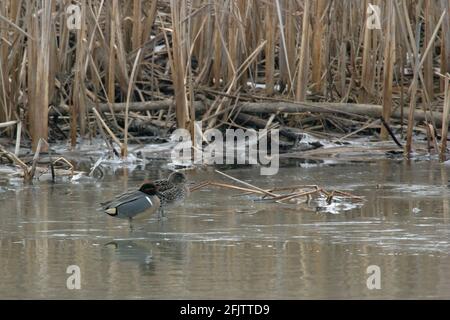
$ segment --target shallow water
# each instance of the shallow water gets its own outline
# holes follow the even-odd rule
[[[237,192],[211,189],[196,192],[181,206],[167,211],[167,221],[152,220],[134,224],[132,231],[127,221],[116,220],[96,211],[98,203],[139,184],[145,178],[152,179],[167,176],[168,169],[156,170],[161,163],[149,163],[146,171],[121,169],[105,175],[104,180],[73,183],[60,181],[55,185],[43,182],[26,187],[19,182],[1,182],[0,194],[0,298],[92,298],[96,299],[129,298],[161,299],[196,298],[294,299],[323,298],[450,298],[450,220],[448,179],[449,167],[435,162],[401,162],[392,160],[367,163],[336,164],[328,165],[292,163],[273,177],[261,177],[258,168],[230,168],[226,173],[259,186],[314,184],[347,191],[367,198],[362,206],[347,206],[326,207],[318,201],[310,204],[283,205],[255,202],[250,197],[233,197]],[[79,265],[81,273],[81,290],[68,290],[66,268],[71,265]],[[376,265],[381,268],[381,290],[367,289],[367,266]],[[225,180],[210,170],[188,172],[189,179],[197,182],[205,180]]]

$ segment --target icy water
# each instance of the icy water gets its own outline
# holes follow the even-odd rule
[[[0,186],[0,298],[89,299],[201,299],[228,298],[258,299],[361,298],[450,298],[450,194],[448,186],[450,167],[433,162],[376,161],[378,162],[325,165],[291,163],[273,177],[260,177],[258,168],[228,169],[226,173],[261,187],[312,184],[348,191],[367,198],[362,206],[327,208],[316,202],[310,204],[282,205],[255,202],[249,197],[232,197],[237,193],[212,188],[193,193],[183,206],[168,210],[166,221],[151,220],[136,224],[131,231],[128,222],[111,218],[96,210],[98,203],[139,184],[143,180],[164,177],[169,171],[157,162],[133,171],[120,169],[106,175],[101,181],[59,182],[55,185],[43,182],[30,186],[3,181]],[[69,290],[66,285],[67,268],[72,265],[79,266],[81,274],[81,290]],[[367,286],[367,268],[373,265],[379,266],[381,271],[381,290],[369,290]],[[191,181],[214,180],[226,181],[211,170],[187,172]]]

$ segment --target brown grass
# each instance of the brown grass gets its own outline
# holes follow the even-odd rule
[[[31,139],[35,149],[40,139],[48,140],[53,128],[48,115],[59,114],[65,130],[71,128],[68,137],[75,146],[78,137],[93,137],[106,127],[126,148],[129,138],[128,129],[133,113],[113,112],[114,104],[165,100],[173,97],[174,108],[141,112],[150,120],[193,130],[194,104],[206,96],[214,102],[206,108],[205,117],[209,119],[209,127],[233,124],[239,110],[237,98],[249,101],[263,100],[270,96],[277,100],[328,102],[383,105],[383,116],[388,122],[391,114],[408,103],[411,107],[408,122],[406,154],[413,149],[412,135],[415,127],[422,124],[413,122],[415,109],[421,107],[433,119],[432,113],[443,109],[445,80],[435,74],[438,69],[443,76],[450,71],[449,0],[433,1],[406,0],[393,2],[381,0],[367,1],[344,0],[340,1],[320,0],[233,0],[226,2],[219,0],[110,0],[58,0],[28,1],[2,0],[0,4],[0,122],[18,121],[22,123],[21,134]],[[82,13],[81,30],[68,30],[66,6],[72,3],[79,5]],[[381,30],[370,30],[366,24],[368,2],[381,7]],[[110,103],[109,113],[98,109],[94,116],[90,111],[95,105]],[[264,90],[255,90],[247,82],[267,85]],[[9,127],[1,133],[13,137],[17,131]],[[380,138],[387,138],[387,133],[383,131]]]

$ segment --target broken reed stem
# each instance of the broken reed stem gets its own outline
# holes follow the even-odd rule
[[[20,120],[17,124],[16,136],[15,151],[16,152],[14,152],[16,156],[19,156],[20,150],[21,139],[22,131],[22,123]]]
[[[1,146],[0,147],[0,153],[4,154],[8,158],[16,165],[20,167],[21,167],[24,172],[24,176],[28,171],[28,166],[17,156],[15,154],[8,151]]]
[[[450,105],[450,101],[449,78],[446,77],[444,80],[445,82],[445,90],[444,109],[442,122],[442,126],[441,143],[440,158],[442,162],[446,161],[447,146],[448,128]]]
[[[98,119],[104,128],[115,142],[116,142],[116,144],[122,148],[122,144],[120,140],[116,136],[113,132],[105,122],[99,113],[94,107],[92,110],[97,119]]]
[[[25,182],[26,182],[30,183],[33,179],[36,172],[37,164],[39,160],[40,156],[40,152],[41,152],[44,146],[47,151],[49,149],[49,145],[47,141],[43,139],[40,139],[37,145],[35,153],[33,157],[31,169],[27,170],[27,172],[24,176]]]
[[[395,56],[396,38],[396,15],[394,9],[393,1],[387,1],[387,10],[389,15],[387,25],[388,25],[385,39],[384,64],[384,75],[383,98],[383,118],[386,123],[389,124],[391,119],[392,109],[393,96],[392,94],[393,90],[394,70]],[[381,140],[388,140],[389,134],[385,126],[382,126],[381,131]]]
[[[415,109],[416,105],[416,97],[417,93],[418,85],[419,74],[421,73],[421,69],[429,53],[438,34],[445,17],[447,13],[443,12],[441,16],[433,34],[430,40],[419,64],[417,64],[414,72],[414,76],[411,87],[412,92],[411,93],[411,98],[409,114],[408,121],[407,138],[407,142],[405,146],[405,154],[409,157],[412,151],[412,139],[413,129],[415,125],[414,116]]]
[[[344,136],[339,138],[338,141],[341,142],[365,130],[374,126],[378,125],[381,120],[380,119],[374,120],[376,121],[369,120],[360,128]]]
[[[298,70],[298,74],[296,94],[296,102],[302,102],[306,100],[307,90],[308,85],[309,67],[309,61],[310,55],[309,51],[310,35],[310,16],[311,0],[305,0],[304,3],[303,21],[301,45],[300,58]]]
[[[237,190],[246,192],[254,194],[265,194],[265,193],[260,191],[246,188],[235,186],[227,184],[214,182],[210,182],[209,186],[210,185],[220,187],[224,187],[224,188]]]
[[[364,201],[364,198],[352,194],[347,192],[335,190],[330,193],[316,185],[293,186],[274,188],[269,190],[265,190],[233,177],[217,170],[214,171],[234,181],[245,185],[250,188],[245,188],[223,183],[208,181],[203,182],[190,189],[191,193],[209,186],[213,186],[242,191],[246,193],[242,194],[243,195],[258,194],[263,196],[261,201],[273,201],[279,203],[303,197],[308,197],[315,194],[324,194],[330,202],[336,194],[344,198],[349,198],[356,201]],[[273,191],[283,191],[299,189],[301,188],[309,188],[316,189],[311,191],[304,191],[281,195],[274,194]],[[269,197],[269,200],[264,198]]]
[[[293,195],[293,191],[307,188],[313,188],[317,190],[320,188],[316,185],[300,185],[298,186],[282,187],[270,189],[265,190],[268,192],[283,191],[291,191]],[[237,196],[246,196],[254,193],[253,190],[252,192],[244,193]],[[266,197],[267,197],[267,195],[263,196]]]
[[[286,39],[282,11],[281,7],[280,0],[275,0],[276,4],[278,18],[280,34],[281,39],[281,43],[280,45],[283,50],[282,54],[284,55],[284,58],[287,65],[287,69],[290,83],[291,92],[294,92],[292,84],[294,83],[293,79],[293,75],[291,71],[291,67],[289,63],[289,58]]]
[[[172,48],[173,52],[172,66],[171,66],[174,90],[175,94],[177,127],[180,129],[186,129],[189,120],[188,105],[187,93],[185,76],[186,72],[186,56],[183,44],[184,28],[185,22],[182,21],[182,12],[186,9],[184,3],[178,0],[170,0],[170,4],[172,21]]]
[[[316,190],[303,192],[285,195],[272,198],[271,200],[282,202],[283,201],[287,201],[302,197],[311,195],[315,194],[320,193],[324,190],[320,188]]]
[[[204,188],[210,185],[211,182],[209,181],[206,181],[202,182],[194,186],[189,188],[190,192],[195,192]]]
[[[260,191],[241,187],[236,186],[228,184],[210,181],[207,181],[200,183],[191,188],[190,187],[190,192],[194,192],[204,188],[208,186],[213,186],[242,191],[247,195],[254,194],[259,194],[263,195],[266,193]]]
[[[18,121],[7,121],[9,122],[0,123],[0,129],[16,125],[17,123],[18,125]]]
[[[133,65],[133,67],[129,82],[126,104],[125,116],[124,137],[124,142],[121,146],[121,154],[123,158],[127,158],[128,156],[128,140],[129,118],[129,108],[132,92],[132,88],[134,88],[134,85],[138,63],[140,60],[141,53],[142,49],[139,49]]]
[[[365,200],[363,199],[365,198],[358,196],[356,196],[350,193],[337,190],[334,191],[335,194],[339,194],[340,196],[353,199],[361,201]]]
[[[276,28],[276,24],[274,11],[274,7],[273,3],[268,3],[266,6],[265,27],[267,44],[266,43],[265,52],[266,59],[265,70],[266,94],[270,96],[273,95],[274,91],[275,64],[275,55],[276,45],[275,40]]]
[[[68,165],[69,167],[70,173],[71,171],[71,177],[72,175],[73,177],[75,168],[72,163],[65,158],[63,157],[59,157],[54,161],[52,162],[53,166],[57,164],[58,162],[62,162]]]
[[[248,183],[233,177],[226,174],[218,170],[216,170],[214,171],[234,181],[244,185],[258,191],[263,193],[271,197],[277,197],[278,195],[266,191],[262,189],[252,185]]]
[[[49,95],[50,89],[50,84],[48,80],[50,75],[50,60],[53,34],[52,29],[52,0],[45,0],[40,2],[42,6],[38,6],[41,11],[40,17],[34,17],[37,26],[38,39],[31,45],[35,47],[36,66],[29,64],[29,76],[33,78],[34,82],[33,89],[36,91],[32,95],[33,100],[30,106],[31,110],[29,119],[32,123],[30,132],[32,140],[32,147],[35,151],[41,139],[48,140],[48,108],[50,99]],[[39,18],[42,23],[37,23]]]

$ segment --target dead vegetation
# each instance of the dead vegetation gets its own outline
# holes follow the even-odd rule
[[[77,0],[59,0],[27,1],[5,0],[0,2],[0,135],[10,138],[18,156],[18,146],[32,146],[35,152],[40,141],[68,140],[75,147],[78,138],[103,137],[112,150],[115,144],[123,156],[128,155],[128,144],[141,135],[163,135],[176,127],[194,130],[194,120],[204,120],[203,128],[252,127],[295,129],[323,138],[343,141],[368,134],[384,141],[396,136],[406,156],[416,149],[414,138],[416,133],[424,133],[428,140],[428,152],[439,154],[444,161],[447,154],[448,115],[450,106],[448,85],[450,68],[450,1],[399,0],[395,1],[266,0],[158,0]],[[79,21],[75,11],[67,11],[69,5],[79,9]],[[379,20],[375,9],[380,8]],[[46,143],[41,151],[48,150]]]
[[[222,182],[210,181],[201,182],[190,189],[191,192],[195,192],[207,187],[213,187],[232,190],[239,191],[239,196],[256,196],[260,197],[258,201],[271,202],[279,204],[283,204],[296,203],[303,200],[308,203],[313,197],[325,197],[328,205],[332,204],[336,197],[341,198],[348,202],[363,202],[364,198],[352,194],[347,192],[337,190],[329,191],[325,190],[325,188],[314,185],[281,186],[270,189],[263,189],[231,176],[215,169],[215,172],[240,185],[227,184]]]

